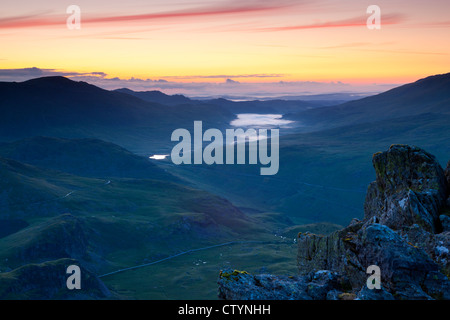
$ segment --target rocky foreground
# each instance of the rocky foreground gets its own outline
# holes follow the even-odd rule
[[[376,180],[369,185],[364,206],[364,220],[353,219],[348,226],[327,236],[301,232],[298,236],[298,251],[297,260],[299,275],[294,277],[278,276],[266,274],[252,275],[242,271],[232,270],[222,270],[219,279],[219,298],[233,300],[237,299],[280,300],[289,299],[326,300],[371,300],[450,299],[450,197],[450,160],[444,172],[434,156],[419,148],[405,145],[392,145],[388,151],[374,154],[373,163],[376,173]],[[372,275],[366,272],[370,265],[379,266],[381,274],[381,288],[370,290],[367,285],[367,279]]]

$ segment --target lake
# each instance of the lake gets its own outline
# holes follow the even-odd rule
[[[262,128],[281,127],[289,127],[290,124],[294,123],[294,121],[286,120],[282,119],[283,115],[279,114],[262,114],[247,113],[243,114],[237,114],[237,119],[230,122],[230,125],[237,127],[258,127]]]

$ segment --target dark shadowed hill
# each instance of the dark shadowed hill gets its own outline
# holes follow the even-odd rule
[[[168,95],[156,90],[150,91],[134,91],[127,88],[122,88],[113,91],[119,92],[131,95],[136,97],[145,101],[159,103],[164,105],[168,105],[172,106],[184,104],[193,104],[198,102],[188,98],[182,95]]]
[[[450,73],[432,76],[399,87],[377,95],[345,103],[338,106],[329,107],[306,111],[289,115],[289,118],[297,120],[309,125],[320,127],[336,127],[351,124],[370,122],[429,113],[446,114],[450,114]]]
[[[121,147],[115,144],[96,139],[68,139],[44,137],[36,137],[13,142],[0,144],[0,154],[1,156],[43,168],[61,171],[80,176],[104,178],[119,177],[164,180],[174,181],[178,179],[152,163],[149,159],[136,155]]]
[[[313,108],[332,105],[329,100],[323,100],[309,101],[307,97],[303,95],[302,99],[283,99],[263,100],[235,101],[222,98],[195,100],[188,98],[182,95],[168,95],[158,91],[139,91],[139,92],[124,88],[115,90],[117,92],[125,93],[149,102],[158,103],[170,106],[191,105],[205,105],[218,106],[225,110],[226,110],[235,114],[244,113],[282,114],[294,112],[298,112]]]
[[[124,93],[105,90],[84,82],[76,82],[63,77],[44,77],[18,83],[14,82],[0,82],[0,140],[7,141],[35,136],[51,136],[71,138],[93,137],[117,143],[130,149],[149,150],[156,149],[155,145],[167,145],[170,141],[170,134],[176,128],[192,126],[194,120],[203,120],[205,124],[219,128],[227,124],[236,117],[229,112],[218,106],[201,104],[189,106],[189,108],[179,108],[146,101]]]
[[[84,82],[76,82],[63,77],[43,77],[19,83],[0,83],[0,116],[2,134],[8,129],[25,130],[77,124],[78,126],[97,124],[108,125],[127,125],[140,122],[141,115],[156,116],[162,114],[163,110],[159,105],[146,103],[139,99],[116,92],[110,92]],[[151,123],[151,116],[145,121]]]

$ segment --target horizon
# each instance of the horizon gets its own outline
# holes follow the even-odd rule
[[[281,93],[277,94],[266,93],[262,95],[255,94],[251,95],[226,93],[222,95],[218,94],[205,95],[197,94],[192,95],[181,92],[167,92],[168,90],[162,90],[158,88],[152,88],[144,87],[142,91],[126,82],[117,82],[113,87],[95,81],[94,78],[86,79],[82,79],[59,74],[59,73],[34,77],[22,75],[20,79],[15,78],[6,80],[2,78],[2,69],[0,69],[0,82],[14,82],[19,83],[34,80],[48,78],[62,78],[77,82],[84,82],[102,89],[110,91],[121,89],[127,89],[136,92],[159,92],[168,95],[181,95],[191,99],[217,99],[221,98],[233,101],[250,101],[254,99],[267,100],[290,100],[294,101],[303,99],[308,100],[307,97],[321,98],[321,100],[339,100],[340,97],[344,100],[356,100],[386,92],[406,84],[390,85],[379,86],[385,88],[385,90],[375,91],[360,91],[356,90],[350,91],[329,91],[305,92],[307,93],[298,92],[282,95]],[[450,74],[450,72],[429,75],[425,77],[411,82],[411,83],[431,77]],[[354,99],[348,98],[354,96]],[[122,86],[122,84],[127,85],[129,86]],[[320,83],[314,83],[314,85]],[[324,83],[319,84],[324,85]]]
[[[344,91],[337,88],[332,88],[337,84],[333,83],[305,82],[301,84],[308,87],[311,91],[307,91],[279,92],[275,91],[255,92],[249,93],[244,90],[226,91],[222,93],[218,92],[204,94],[196,91],[191,92],[182,90],[159,88],[161,87],[144,86],[125,80],[124,81],[108,79],[103,79],[99,81],[95,78],[81,78],[77,76],[73,77],[58,73],[43,74],[40,76],[21,75],[20,77],[12,76],[1,76],[4,69],[0,69],[0,82],[22,83],[28,81],[49,78],[61,78],[70,80],[76,82],[84,82],[105,90],[112,91],[125,89],[135,92],[159,92],[166,95],[171,96],[181,95],[193,100],[224,99],[238,102],[241,101],[250,101],[254,99],[267,100],[301,100],[309,97],[313,97],[313,101],[320,97],[320,100],[337,100],[341,99],[345,100],[352,99],[358,99],[388,91],[405,84],[391,84],[368,86],[351,86],[347,84],[340,83],[336,85],[347,86]],[[271,83],[265,84],[264,88],[272,88],[278,85],[285,86],[290,84],[281,82],[282,83]],[[237,84],[244,85],[247,89],[252,88],[256,85],[260,86],[262,84],[249,83]],[[225,85],[222,89],[227,89],[227,82],[215,86]],[[208,83],[202,83],[202,85],[208,85]],[[296,87],[299,83],[293,83]],[[109,83],[110,80],[115,83]],[[23,70],[29,70],[28,68]]]
[[[446,13],[450,8],[450,2],[435,0],[431,3],[377,1],[381,11],[381,30],[372,30],[367,27],[369,1],[363,3],[352,0],[342,3],[326,0],[317,2],[284,0],[275,4],[268,1],[202,1],[193,3],[185,0],[174,3],[156,0],[150,3],[139,0],[130,0],[126,5],[114,0],[109,2],[79,0],[76,4],[80,9],[80,29],[71,30],[68,26],[71,15],[68,4],[50,0],[30,4],[20,0],[5,6],[0,21],[0,34],[4,43],[8,43],[0,55],[0,81],[21,81],[48,75],[62,75],[74,80],[85,81],[106,89],[129,88],[136,91],[156,90],[169,94],[181,94],[191,97],[236,95],[249,97],[302,95],[346,92],[350,93],[375,94],[443,71],[443,67],[450,66],[450,45],[447,39],[450,23]]]

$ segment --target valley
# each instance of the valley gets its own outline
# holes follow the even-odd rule
[[[371,163],[373,154],[396,143],[416,145],[435,155],[443,168],[450,157],[450,108],[450,74],[430,77],[377,95],[332,106],[324,102],[279,100],[235,102],[223,99],[199,100],[153,92],[136,92],[129,90],[108,91],[89,84],[58,77],[41,78],[19,83],[0,83],[0,296],[6,299],[19,296],[38,298],[21,291],[18,276],[25,268],[56,269],[67,259],[73,259],[108,288],[109,295],[103,296],[97,284],[92,282],[92,296],[114,299],[217,299],[217,276],[223,268],[291,275],[296,273],[296,236],[298,232],[329,234],[364,214],[363,206],[368,185],[375,178]],[[244,128],[275,128],[279,130],[279,170],[276,175],[260,175],[259,167],[247,163],[235,165],[175,165],[169,155],[176,142],[171,140],[171,133],[178,128],[190,128],[201,119],[205,128],[214,128],[224,132],[239,120]],[[17,293],[1,290],[10,286],[17,282]]]

